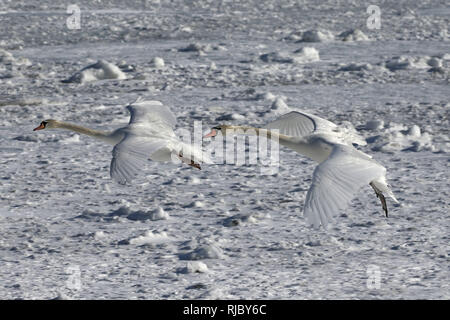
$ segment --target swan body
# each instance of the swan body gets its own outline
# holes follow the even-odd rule
[[[317,162],[318,164],[314,171],[311,185],[306,196],[304,208],[304,214],[309,224],[317,228],[322,224],[325,228],[334,218],[339,211],[345,209],[358,191],[364,186],[368,184],[372,187],[381,201],[384,212],[388,217],[388,213],[384,193],[398,203],[386,181],[386,168],[377,162],[370,156],[356,149],[353,144],[365,145],[367,143],[350,127],[340,127],[329,121],[304,112],[293,111],[284,115],[262,128],[257,128],[242,126],[221,125],[213,128],[210,134],[204,137],[213,137],[220,131],[224,134],[247,131],[272,138],[276,138],[280,144]]]
[[[81,126],[52,119],[44,120],[34,131],[46,129],[64,129],[90,136],[114,146],[112,153],[112,159],[110,167],[110,174],[113,179],[122,184],[129,183],[142,169],[148,159],[161,162],[172,161],[181,161],[201,170],[200,163],[209,161],[200,149],[188,144],[184,143],[177,138],[173,130],[176,123],[176,119],[171,110],[158,101],[137,101],[127,107],[131,115],[129,124],[125,127],[109,132],[94,130]]]

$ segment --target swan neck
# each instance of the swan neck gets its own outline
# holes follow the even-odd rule
[[[280,144],[289,143],[291,139],[291,137],[287,136],[276,131],[262,128],[257,128],[249,126],[233,126],[232,129],[240,131],[245,135],[252,135],[263,136],[267,138],[267,139],[278,140]]]
[[[255,135],[262,136],[268,139],[274,140],[283,146],[293,150],[319,163],[326,159],[329,155],[329,151],[323,151],[321,147],[315,143],[312,143],[307,139],[300,137],[294,137],[281,134],[275,130],[270,130],[263,128],[257,128],[245,126],[233,126],[232,129],[236,130],[240,133],[246,135]]]
[[[111,143],[111,133],[109,132],[100,131],[88,128],[82,126],[64,122],[58,122],[58,124],[54,127],[57,128],[64,129],[90,136],[97,139]]]

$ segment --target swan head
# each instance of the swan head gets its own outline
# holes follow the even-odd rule
[[[33,131],[43,130],[44,129],[48,129],[57,128],[58,126],[58,121],[56,120],[51,119],[47,119],[47,120],[42,121],[39,126],[33,129]]]
[[[220,125],[212,128],[210,133],[204,136],[204,138],[213,137],[220,133],[223,135],[227,135],[226,134],[231,132],[231,130],[235,131],[235,126],[227,125]]]

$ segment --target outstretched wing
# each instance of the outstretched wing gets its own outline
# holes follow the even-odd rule
[[[337,126],[331,122],[321,118],[302,112],[297,111],[293,111],[283,115],[276,120],[267,124],[264,128],[271,129],[278,129],[280,133],[285,135],[297,137],[301,137],[312,134],[319,129],[327,129],[334,128]]]
[[[382,166],[367,156],[355,149],[344,145],[335,145],[328,159],[317,166],[313,174],[312,184],[306,196],[304,214],[309,224],[317,228],[322,224],[325,227],[339,211],[347,207],[349,203],[354,197],[360,188],[368,184],[373,180],[381,176],[385,175],[386,169]]]
[[[366,145],[365,139],[361,138],[350,123],[345,123],[345,125],[339,126],[325,119],[304,112],[292,111],[282,116],[276,120],[266,125],[265,128],[270,129],[278,129],[281,134],[296,137],[303,137],[315,133],[326,134],[337,143],[349,144],[354,143],[360,145]]]
[[[120,184],[125,184],[131,182],[136,175],[142,170],[150,157],[153,153],[164,148],[168,148],[168,140],[160,138],[152,138],[145,136],[144,137],[132,134],[127,134],[122,141],[115,146],[112,152],[113,156],[110,167],[110,176]]]
[[[137,101],[127,107],[131,114],[129,125],[139,125],[148,126],[153,128],[158,127],[173,130],[176,124],[176,118],[173,114],[168,107],[164,106],[161,102],[157,101]]]

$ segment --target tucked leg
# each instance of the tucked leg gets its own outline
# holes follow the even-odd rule
[[[183,157],[183,153],[181,150],[178,155],[181,161],[189,165],[190,166],[194,167],[200,170],[201,170],[201,168],[200,164],[194,162],[194,160],[185,158]]]
[[[370,185],[374,190],[376,194],[376,196],[380,199],[382,206],[383,209],[385,213],[386,217],[388,217],[388,211],[385,197],[384,196],[380,190],[371,182]]]

